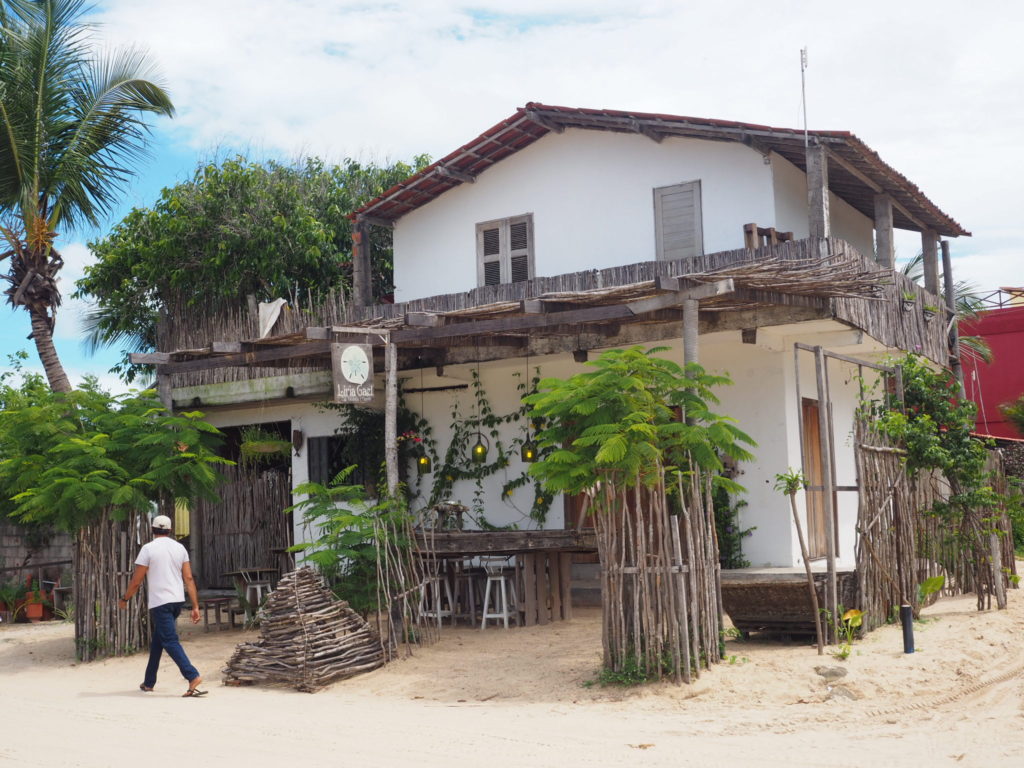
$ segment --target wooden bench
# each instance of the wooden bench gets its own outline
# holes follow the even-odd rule
[[[222,611],[227,610],[230,623],[230,628],[234,628],[234,623],[232,609],[233,598],[229,597],[207,597],[199,599],[199,605],[204,617],[204,632],[210,632],[210,610],[213,609],[215,617],[216,626],[218,631],[227,628],[222,622]]]

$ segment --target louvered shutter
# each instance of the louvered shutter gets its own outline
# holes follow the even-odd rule
[[[525,215],[477,224],[478,285],[489,286],[512,282],[521,282],[531,279],[534,274],[532,215]]]
[[[530,265],[531,261],[530,254],[530,221],[526,218],[519,220],[512,220],[509,225],[510,241],[509,263],[510,269],[509,282],[521,282],[529,280],[531,275]]]
[[[703,255],[701,203],[701,190],[699,180],[681,184],[654,189],[655,223],[657,254],[657,260],[671,260]]]
[[[498,285],[501,281],[501,229],[498,225],[493,227],[481,228],[478,233],[478,252],[480,256],[480,262],[482,273],[481,285]]]

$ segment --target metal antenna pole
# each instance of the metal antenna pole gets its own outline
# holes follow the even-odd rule
[[[804,128],[805,150],[809,145],[807,114],[806,89],[805,71],[808,63],[807,48],[805,47],[800,50],[801,84]]]

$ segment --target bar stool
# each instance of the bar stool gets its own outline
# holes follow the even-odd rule
[[[502,619],[505,629],[509,629],[509,618],[513,619],[518,626],[520,622],[519,617],[514,572],[508,575],[509,567],[508,557],[481,557],[480,561],[486,572],[486,583],[483,602],[481,626],[481,630],[485,629],[488,619]],[[494,589],[494,606],[492,610],[491,606],[492,585]]]
[[[457,609],[455,615],[455,619],[465,619],[471,625],[475,624],[478,613],[478,606],[482,604],[483,594],[484,573],[482,569],[475,566],[472,560],[466,560],[456,564],[452,574],[453,592]]]
[[[456,603],[447,574],[441,569],[437,569],[426,575],[421,586],[419,606],[419,615],[424,618],[435,618],[439,629],[441,626],[443,618],[448,617],[453,626],[455,622],[455,609]],[[443,600],[447,602],[447,609],[443,608]]]

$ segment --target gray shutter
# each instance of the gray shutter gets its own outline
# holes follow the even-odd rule
[[[531,221],[527,216],[517,220],[511,220],[509,226],[510,255],[509,260],[509,272],[508,281],[512,283],[526,281],[532,277],[531,260],[532,251],[531,244]]]
[[[477,245],[478,257],[478,285],[498,285],[501,281],[501,228],[500,223],[494,222],[483,225],[478,225],[478,241]]]
[[[680,184],[654,189],[656,250],[658,260],[671,260],[703,255],[701,201],[701,190],[699,181]]]
[[[477,224],[477,284],[481,287],[529,280],[534,276],[532,214],[526,214],[520,216]]]

